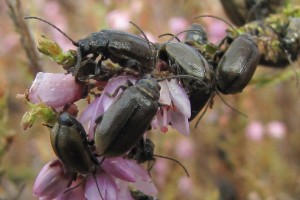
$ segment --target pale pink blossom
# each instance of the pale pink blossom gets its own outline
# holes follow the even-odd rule
[[[175,151],[176,155],[181,158],[187,158],[191,157],[194,153],[195,150],[194,143],[190,140],[186,138],[182,139],[180,139],[176,142]]]
[[[185,18],[181,17],[173,17],[169,19],[168,24],[170,28],[171,33],[176,34],[184,30],[186,30],[189,25],[189,23]],[[182,40],[183,40],[184,36],[184,34],[182,34],[177,37]]]
[[[277,139],[282,139],[286,134],[286,127],[284,123],[280,121],[271,121],[273,122],[269,122],[266,126],[266,133],[270,136]]]
[[[258,121],[252,121],[246,128],[246,136],[249,140],[256,141],[261,141],[263,139],[264,131],[264,127],[262,123]]]
[[[125,31],[129,29],[131,25],[130,26],[129,20],[130,22],[130,16],[128,12],[127,11],[119,10],[114,10],[110,12],[106,15],[108,25],[113,29],[116,29]]]
[[[189,100],[185,90],[180,84],[179,86],[178,80],[173,79],[169,81],[166,80],[159,83],[161,87],[161,92],[160,90],[161,95],[159,101],[162,105],[165,105],[160,108],[155,120],[152,124],[153,128],[160,127],[163,132],[167,132],[168,130],[167,126],[171,123],[172,127],[178,130],[182,135],[189,136],[189,125],[188,120],[191,115],[191,109]]]
[[[28,97],[31,103],[43,103],[53,108],[57,108],[73,103],[82,98],[84,90],[83,86],[77,83],[76,82],[74,77],[70,74],[60,74],[48,73],[38,72],[36,77],[31,86],[28,92]]]

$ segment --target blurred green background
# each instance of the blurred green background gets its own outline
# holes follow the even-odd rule
[[[153,179],[159,189],[159,198],[164,200],[177,199],[232,200],[236,199],[259,200],[300,200],[300,113],[299,88],[296,83],[296,76],[293,72],[299,68],[297,60],[293,65],[282,69],[258,67],[253,79],[271,75],[275,77],[282,73],[293,74],[287,78],[259,87],[254,84],[249,85],[241,94],[224,96],[228,103],[248,116],[244,118],[225,105],[219,97],[215,97],[214,107],[208,110],[198,127],[194,129],[195,119],[191,124],[191,132],[188,138],[173,130],[163,135],[160,131],[153,131],[150,135],[156,146],[155,153],[177,159],[189,170],[190,178],[186,177],[182,169],[172,162],[158,158],[151,173]],[[9,15],[10,12],[6,1],[0,1],[0,15],[1,19],[0,40],[0,175],[0,199],[34,199],[31,193],[34,180],[43,165],[55,158],[50,143],[48,130],[38,122],[30,129],[22,132],[20,124],[23,115],[28,109],[23,101],[16,98],[16,94],[22,94],[30,85],[36,71],[64,72],[59,66],[29,46],[26,54],[17,31],[26,34],[21,22],[18,30]],[[115,28],[138,34],[137,30],[127,22],[132,21],[139,25],[148,35],[150,39],[164,42],[167,38],[157,39],[158,35],[168,32],[176,33],[187,28],[193,22],[193,17],[208,13],[228,20],[218,0],[205,0],[199,1],[191,0],[165,1],[154,0],[148,1],[130,0],[105,0],[101,1],[91,0],[82,1],[76,0],[31,0],[19,2],[6,0],[15,6],[17,16],[38,16],[48,20],[55,24],[76,40],[104,28]],[[71,43],[51,27],[36,21],[25,21],[35,44],[42,33],[57,42],[67,49],[74,48]],[[224,35],[225,25],[213,19],[197,20],[206,27],[212,41],[216,41]],[[27,56],[31,54],[31,61]],[[295,0],[294,5],[300,2]]]

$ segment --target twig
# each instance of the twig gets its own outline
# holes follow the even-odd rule
[[[22,11],[22,7],[20,1],[21,0],[6,0],[6,2],[9,8],[9,14],[15,26],[17,32],[19,33],[20,37],[21,43],[25,51],[28,58],[29,63],[28,64],[29,71],[34,77],[38,72],[42,71],[42,68],[40,64],[40,60],[37,52],[36,49],[35,43],[33,39],[29,29],[27,25],[24,21],[24,16]]]

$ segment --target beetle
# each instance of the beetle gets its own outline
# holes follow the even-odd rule
[[[251,79],[255,71],[260,59],[260,54],[257,46],[252,36],[248,34],[242,34],[236,37],[225,52],[215,70],[215,74],[216,82],[218,90],[224,94],[234,94],[242,91]]]
[[[289,23],[286,29],[285,28],[286,32],[282,40],[282,46],[287,52],[291,57],[291,60],[295,60],[297,57],[299,52],[300,46],[300,18],[298,17],[291,17],[293,18],[289,18]]]
[[[202,55],[197,50],[182,42],[169,42],[159,45],[158,50],[158,58],[166,62],[173,73],[181,75],[189,75],[195,78],[191,79],[182,79],[182,85],[186,88],[188,93],[192,92],[193,90],[201,88],[201,89],[210,90],[212,87],[212,81],[214,77],[213,69]]]
[[[206,44],[208,41],[207,34],[203,26],[202,26],[199,24],[195,23],[191,25],[191,27],[187,31],[185,37],[185,43],[188,43],[195,42],[199,44]]]
[[[95,155],[92,151],[92,147],[91,142],[88,141],[86,133],[81,123],[77,119],[66,112],[63,112],[59,117],[57,122],[55,123],[50,132],[50,138],[52,147],[54,151],[57,156],[63,163],[67,171],[74,174],[74,181],[78,175],[88,176],[88,175],[92,174],[94,178],[97,185],[98,186],[95,176],[99,163]],[[98,191],[102,199],[103,198],[98,187]],[[68,191],[73,188],[69,188],[65,191]]]
[[[95,60],[100,54],[102,55],[98,64],[101,68],[101,62],[105,60],[109,59],[114,62],[125,68],[131,68],[143,74],[149,73],[153,71],[155,62],[153,59],[155,58],[153,50],[152,45],[147,38],[143,38],[136,35],[130,34],[122,31],[107,29],[92,33],[86,37],[77,41],[75,41],[72,39],[61,30],[57,27],[51,23],[45,20],[38,17],[31,16],[29,17],[25,17],[25,19],[36,19],[46,23],[53,27],[61,33],[71,41],[73,45],[77,47],[77,62],[74,68],[73,74],[76,76],[79,70],[81,61],[91,54],[91,58]],[[135,27],[136,25],[131,22]],[[144,37],[146,37],[144,33]]]
[[[73,173],[77,173],[85,175],[92,173],[95,173],[98,163],[96,158],[93,154],[90,147],[87,139],[87,135],[81,123],[77,121],[77,119],[66,112],[63,112],[59,117],[58,122],[54,124],[50,134],[51,144],[54,151],[57,156],[64,164],[68,170]]]
[[[153,142],[148,138],[144,139],[145,138],[141,138],[138,142],[129,152],[126,156],[128,159],[132,159],[137,161],[138,163],[142,163],[149,162],[148,165],[148,171],[149,173],[152,168],[154,163],[150,163],[156,161],[156,159],[155,157],[167,159],[175,162],[181,166],[185,172],[188,177],[189,177],[189,174],[187,170],[179,161],[175,160],[175,159],[160,155],[154,154],[154,150],[155,146]]]
[[[132,85],[126,88],[123,92],[104,113],[95,120],[96,124],[94,136],[97,154],[106,157],[113,157],[123,155],[129,151],[140,139],[150,126],[151,122],[158,110],[159,105],[158,101],[160,96],[160,85],[152,78],[148,77],[139,80],[134,86]]]
[[[225,12],[234,24],[241,26],[245,24],[246,22],[255,20],[259,20],[263,19],[269,15],[270,14],[276,12],[277,9],[284,4],[284,0],[220,0]]]

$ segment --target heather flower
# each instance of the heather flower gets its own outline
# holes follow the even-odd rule
[[[170,29],[172,33],[176,34],[184,30],[186,30],[189,24],[189,23],[185,18],[181,17],[172,17],[168,22]],[[185,38],[184,37],[184,35],[182,34],[178,36],[181,39]]]
[[[45,73],[39,72],[36,77],[31,86],[28,92],[28,98],[31,103],[43,103],[53,108],[59,108],[69,104],[73,103],[82,98],[84,90],[83,86],[77,83],[74,78],[71,74],[66,74],[68,75],[63,74]]]
[[[282,139],[286,134],[286,127],[284,123],[279,121],[275,121],[268,123],[266,126],[266,133],[270,136],[277,139]]]
[[[73,175],[66,170],[62,162],[58,160],[55,160],[45,165],[38,175],[34,185],[33,194],[40,199],[99,199],[100,194],[105,200],[122,199],[132,199],[129,192],[129,187],[130,185],[143,192],[148,195],[155,196],[157,195],[157,190],[146,170],[135,162],[124,158],[119,157],[117,158],[108,158],[98,167],[97,174],[85,176],[78,176],[77,180],[72,182]],[[118,192],[122,190],[121,197]]]
[[[257,121],[254,121],[250,123],[246,128],[246,134],[247,138],[253,141],[261,141],[263,137],[264,133],[264,127],[262,123]]]
[[[112,29],[124,30],[124,31],[129,29],[130,28],[130,24],[129,22],[130,20],[130,16],[128,12],[120,10],[113,10],[107,14],[107,22]]]
[[[33,191],[34,195],[42,199],[69,199],[75,196],[78,200],[84,197],[90,199],[99,199],[100,194],[105,199],[132,199],[129,190],[129,186],[133,187],[147,195],[153,196],[157,196],[157,190],[146,170],[133,160],[124,159],[123,157],[116,157],[114,158],[106,158],[98,168],[95,174],[83,175],[79,175],[76,181],[72,180],[72,176],[61,161],[57,160],[51,162],[46,165],[39,174]],[[74,102],[82,97],[82,86],[77,84],[71,75],[57,74],[39,73],[36,79],[29,90],[28,97],[31,102],[42,102],[48,106],[58,108]],[[163,118],[157,123],[157,127],[165,128],[170,124],[182,133],[188,136],[189,130],[188,118],[190,117],[190,106],[188,98],[184,90],[174,78],[170,81],[164,81],[158,84],[162,85],[161,96],[159,101],[162,105],[157,115],[156,119]],[[115,96],[111,95],[121,86],[125,85],[129,81],[135,84],[136,78],[129,76],[120,76],[115,78],[111,78],[106,84],[101,96],[94,99],[83,111],[79,120],[84,126],[87,131],[89,140],[92,140],[94,136],[95,120],[105,112],[118,96],[122,93],[121,88]],[[70,191],[64,192],[71,187]],[[72,187],[80,185],[74,189]],[[97,159],[101,161],[102,157]],[[118,197],[120,193],[122,198]]]
[[[189,134],[189,125],[188,120],[191,115],[191,109],[189,100],[185,90],[175,79],[171,79],[173,80],[167,81],[159,82],[161,89],[161,94],[159,102],[164,105],[160,108],[158,113],[156,117],[152,123],[153,128],[161,128],[162,132],[167,132],[168,130],[167,126],[170,124],[181,133],[186,136],[190,135]]]

